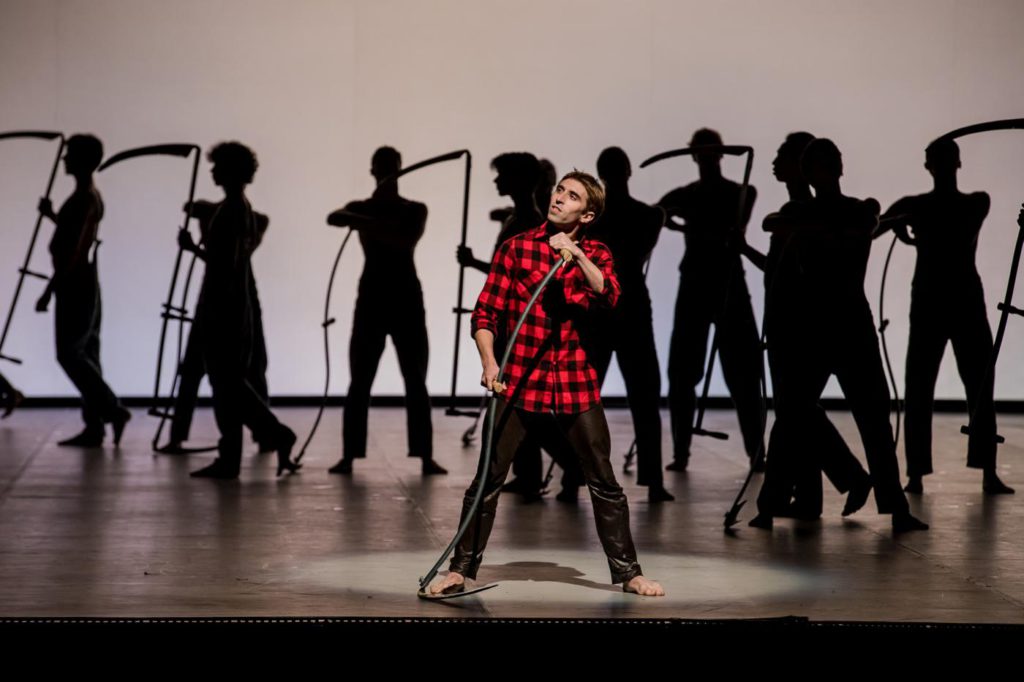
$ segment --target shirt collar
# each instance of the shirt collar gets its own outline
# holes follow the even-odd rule
[[[534,238],[539,239],[544,239],[555,234],[556,231],[554,227],[550,225],[549,221],[545,221],[529,234]],[[586,227],[580,231],[579,240],[581,242],[585,241],[588,236]]]

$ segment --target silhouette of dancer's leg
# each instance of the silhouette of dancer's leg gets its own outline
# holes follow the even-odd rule
[[[528,496],[539,492],[543,484],[544,472],[542,453],[539,445],[532,438],[528,437],[521,444],[515,453],[512,463],[512,471],[515,477],[515,489],[509,491],[522,493]]]
[[[718,346],[723,374],[736,408],[745,449],[749,458],[753,461],[763,453],[762,400],[760,382],[763,361],[756,324],[746,285],[741,272],[735,275],[730,289],[728,302],[719,320]]]
[[[359,300],[356,305],[349,351],[351,382],[347,393],[343,417],[343,458],[349,460],[366,456],[368,413],[371,389],[385,345],[388,311],[378,310],[371,301]]]
[[[174,405],[170,433],[170,441],[174,443],[186,442],[189,438],[191,426],[198,399],[198,393],[202,378],[206,373],[198,319],[193,324],[190,330],[184,355],[179,370],[179,385]]]
[[[13,386],[1,372],[0,375],[0,396],[5,396],[11,393],[15,390]]]
[[[561,415],[557,420],[564,430],[565,438],[576,453],[583,475],[590,492],[598,535],[606,555],[613,583],[625,583],[641,573],[629,526],[628,503],[621,487],[616,480],[610,460],[610,437],[603,407],[599,404],[588,411],[575,415]]]
[[[617,317],[609,321],[602,334],[587,351],[588,357],[597,372],[600,386],[604,383],[614,349],[624,381],[633,423],[637,450],[637,485],[661,487],[663,483],[660,402],[660,386],[661,380],[650,315],[649,306],[645,317],[642,311]]]
[[[242,436],[245,393],[244,372],[243,361],[238,357],[239,349],[226,347],[229,344],[219,344],[208,348],[204,355],[213,396],[213,411],[220,435],[218,446],[218,459],[216,463],[221,475],[225,477],[237,476],[240,469],[242,446]]]
[[[938,313],[918,310],[912,311],[906,363],[905,430],[905,447],[908,477],[917,478],[932,473],[932,411],[935,385],[947,341],[947,337],[935,317]]]
[[[637,485],[662,487],[663,482],[660,401],[660,372],[651,322],[649,315],[645,323],[639,320],[634,324],[625,324],[618,334],[617,357],[625,385],[634,427],[637,449]]]
[[[810,425],[815,441],[819,443],[820,459],[820,467],[838,492],[846,493],[854,486],[866,479],[867,473],[827,415],[824,409],[819,405],[816,412],[818,418]],[[820,485],[820,476],[817,477]]]
[[[268,364],[268,359],[261,308],[258,296],[253,288],[252,299],[253,325],[254,336],[249,368],[247,372],[247,381],[263,401],[269,404],[269,393],[266,375]]]
[[[856,327],[847,327],[849,333],[832,336],[837,346],[834,350],[834,371],[852,412],[862,439],[879,514],[908,513],[909,506],[900,484],[898,463],[889,415],[891,399],[872,320],[869,311]]]
[[[391,334],[406,389],[407,435],[409,456],[432,459],[432,428],[430,399],[426,384],[426,379],[429,356],[429,345],[425,320],[425,313],[421,305],[416,308],[398,313]]]
[[[771,517],[786,514],[792,496],[797,474],[796,470],[798,439],[790,431],[787,419],[783,418],[776,398],[776,418],[769,435],[764,478],[757,499],[757,506],[759,513]]]
[[[284,440],[290,439],[293,435],[291,429],[280,422],[271,410],[263,396],[244,378],[240,391],[241,408],[243,424],[254,433],[261,436],[259,442],[265,444],[269,449],[279,447]]]
[[[487,479],[482,484],[479,472],[465,492],[460,526],[465,522],[480,484],[485,485],[480,508],[473,517],[466,531],[455,548],[450,563],[449,569],[471,579],[475,578],[492,528],[501,487],[507,475],[512,459],[526,435],[527,422],[532,416],[512,408],[503,399],[495,399],[495,417],[491,464]]]
[[[120,407],[118,399],[103,379],[99,358],[99,329],[101,321],[101,305],[97,280],[94,271],[90,275],[68,282],[59,291],[56,297],[55,316],[55,332],[58,361],[82,396],[83,406],[83,418],[90,433],[103,433],[103,422],[113,420]]]
[[[757,502],[759,512],[770,518],[787,512],[801,462],[807,455],[798,451],[801,446],[797,408],[800,391],[808,391],[806,385],[809,380],[800,374],[815,369],[807,357],[801,357],[800,349],[803,338],[808,332],[801,321],[798,311],[788,304],[788,299],[766,284],[767,292],[777,294],[766,298],[767,356],[772,379],[775,420],[770,431],[766,456],[765,474]]]
[[[866,486],[871,479],[827,415],[819,403],[807,412],[801,428],[806,430],[808,438],[797,454],[799,458],[796,464],[794,499],[794,508],[799,510],[799,515],[806,518],[820,516],[822,512],[823,495],[821,474],[825,473],[837,491],[844,494],[850,492],[855,486]]]
[[[774,403],[776,420],[770,435],[765,475],[757,502],[759,512],[770,517],[787,513],[794,486],[800,477],[801,468],[809,460],[816,459],[811,454],[816,446],[814,435],[807,427],[819,407],[817,403],[829,376],[826,359],[815,346],[815,337],[806,328],[794,327],[769,339],[769,358],[775,393]]]
[[[974,468],[991,469],[995,467],[997,445],[995,440],[997,431],[994,401],[994,380],[990,365],[993,339],[990,327],[982,306],[977,313],[964,319],[951,330],[951,339],[959,373],[965,388],[969,414],[971,414],[971,432],[969,436],[967,466]]]
[[[698,291],[681,281],[675,308],[674,323],[670,344],[668,367],[668,379],[669,383],[668,398],[674,447],[674,462],[685,464],[689,458],[696,403],[696,387],[704,376],[705,364],[712,312],[708,307],[715,305],[700,299],[707,293]]]
[[[269,408],[269,392],[267,378],[268,358],[261,309],[258,298],[253,287],[252,303],[253,317],[253,344],[246,376],[246,380],[260,400]],[[253,438],[258,444],[261,451],[271,450],[275,440],[274,432],[265,433],[250,426]]]
[[[505,491],[522,495],[528,500],[539,498],[544,484],[544,463],[541,448],[537,439],[532,434],[528,433],[519,446],[512,460],[511,469],[514,479],[502,489]],[[571,462],[571,469],[567,469],[565,463],[558,461],[563,470],[563,486],[569,484],[576,488],[583,483],[581,476],[570,477],[569,472],[578,469],[574,461]],[[504,349],[505,343],[501,333],[495,343],[495,349]]]

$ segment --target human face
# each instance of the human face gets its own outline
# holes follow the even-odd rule
[[[779,181],[784,183],[801,178],[798,166],[799,157],[785,143],[778,148],[777,153],[772,163],[773,175]]]
[[[498,172],[494,179],[494,183],[497,191],[500,196],[507,196],[511,195],[510,180],[505,173]]]
[[[573,178],[566,178],[557,184],[552,194],[547,217],[548,221],[564,231],[570,231],[579,224],[586,224],[594,219],[594,212],[587,209],[587,193],[583,184]]]
[[[66,175],[74,176],[78,174],[81,164],[80,156],[74,151],[69,150],[64,152],[63,162]]]

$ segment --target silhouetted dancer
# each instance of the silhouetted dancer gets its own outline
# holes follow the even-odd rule
[[[624,380],[636,438],[638,467],[637,484],[648,487],[648,501],[653,502],[671,501],[675,498],[663,486],[660,402],[660,371],[654,337],[651,302],[644,275],[644,266],[656,243],[665,219],[663,210],[643,203],[630,195],[628,184],[631,173],[630,159],[620,147],[609,147],[602,151],[597,161],[597,170],[606,191],[605,210],[588,233],[591,237],[606,244],[611,251],[621,289],[619,301],[612,310],[600,315],[601,323],[588,354],[598,374],[602,387],[614,352]]]
[[[665,227],[683,232],[686,246],[680,269],[680,280],[669,352],[669,401],[674,449],[674,460],[665,468],[675,471],[685,471],[689,460],[696,405],[696,387],[704,376],[710,326],[714,323],[718,351],[724,377],[737,411],[745,449],[752,466],[758,465],[763,452],[762,401],[760,382],[763,362],[757,328],[743,269],[739,247],[756,198],[756,187],[748,187],[741,225],[737,225],[741,186],[721,175],[721,153],[701,152],[692,155],[699,168],[699,180],[671,191],[658,202],[670,218]],[[695,132],[690,146],[722,145],[718,132],[704,128]],[[673,221],[674,217],[684,219],[684,224]]]
[[[202,248],[196,245],[187,229],[179,231],[179,245],[204,260],[206,267],[195,314],[195,327],[213,394],[214,415],[221,435],[218,445],[218,458],[205,468],[192,472],[193,477],[232,479],[240,474],[243,424],[272,443],[278,457],[277,475],[300,468],[289,456],[297,438],[291,429],[279,422],[248,378],[254,355],[258,355],[254,285],[250,258],[261,237],[260,222],[245,195],[245,187],[252,182],[258,165],[255,153],[237,141],[217,144],[209,153],[214,182],[224,190],[225,197],[210,217]]]
[[[24,400],[24,395],[10,383],[8,379],[2,374],[0,374],[0,405],[3,411],[0,415],[0,419],[6,419]]]
[[[828,139],[810,141],[801,158],[801,172],[816,192],[814,199],[786,204],[786,210],[766,220],[766,228],[789,240],[786,250],[799,260],[794,271],[800,276],[793,289],[800,294],[800,304],[805,314],[790,320],[794,357],[800,357],[806,370],[786,375],[785,399],[776,406],[780,418],[791,424],[812,424],[821,394],[831,373],[837,377],[861,435],[879,514],[891,514],[893,531],[926,530],[928,526],[911,515],[899,481],[899,469],[889,417],[890,395],[880,355],[872,313],[862,287],[879,209],[877,202],[844,196],[841,191],[842,160],[838,148]],[[791,435],[803,452],[815,446],[811,430],[803,429]],[[761,512],[750,523],[751,527],[772,528],[771,510]]]
[[[131,415],[103,379],[100,358],[101,299],[95,245],[98,244],[98,229],[104,210],[101,196],[94,183],[94,173],[103,159],[103,147],[100,140],[90,135],[75,135],[68,139],[64,159],[66,173],[75,177],[75,190],[56,214],[48,198],[39,202],[39,212],[57,224],[49,246],[54,272],[36,306],[37,312],[46,312],[51,297],[56,298],[55,321],[55,338],[58,361],[81,395],[84,431],[58,443],[65,446],[99,447],[105,438],[105,424],[111,424],[114,444],[119,444],[126,424]]]
[[[536,206],[540,208],[544,213],[550,205],[552,193],[557,182],[558,178],[556,167],[549,159],[542,158],[538,161],[540,168],[540,180],[536,187],[535,194]]]
[[[496,173],[494,183],[500,196],[508,196],[513,202],[512,209],[498,209],[492,213],[492,218],[500,218],[501,226],[495,245],[495,254],[505,241],[537,227],[544,222],[544,215],[538,206],[547,208],[550,204],[537,204],[538,196],[542,195],[547,169],[533,154],[526,152],[511,152],[499,155],[492,160],[491,167]],[[532,438],[525,438],[512,463],[513,480],[503,487],[503,491],[518,494],[528,501],[540,500],[544,484],[543,461],[540,448]],[[555,498],[569,503],[577,501],[580,476],[571,463],[562,480],[563,489]],[[490,271],[491,263],[475,258],[470,248],[459,247],[456,252],[459,263],[467,267],[472,267],[486,274]],[[494,345],[500,351],[506,344],[500,329]],[[548,162],[551,173],[555,168]]]
[[[366,258],[359,285],[349,350],[351,380],[346,399],[343,420],[343,457],[328,471],[340,474],[352,474],[354,459],[366,457],[368,418],[371,388],[388,335],[392,338],[406,389],[408,456],[422,458],[422,475],[448,473],[433,460],[431,408],[426,382],[429,350],[422,291],[413,260],[414,249],[424,233],[428,207],[399,196],[397,180],[390,178],[401,169],[401,155],[392,147],[381,147],[374,152],[371,163],[371,173],[378,183],[370,199],[351,202],[328,216],[328,225],[356,229]]]
[[[764,319],[769,364],[772,375],[776,416],[768,442],[766,474],[758,500],[758,510],[771,516],[791,516],[806,520],[819,518],[822,511],[821,474],[823,470],[840,493],[850,493],[842,514],[850,515],[862,507],[870,494],[870,478],[818,402],[808,414],[812,421],[804,423],[791,423],[785,409],[777,407],[786,400],[791,378],[800,376],[805,369],[804,359],[799,356],[803,317],[815,314],[801,306],[800,275],[798,245],[792,245],[786,235],[772,231],[765,270],[765,314]],[[786,186],[790,202],[806,202],[813,198],[810,188],[800,171],[800,156],[813,137],[810,133],[799,132],[789,135],[779,148],[773,163],[773,175]]]
[[[543,158],[536,161],[539,166],[539,178],[533,193],[538,216],[543,222],[543,212],[550,204],[551,193],[558,178],[554,164],[549,160]],[[495,162],[502,158],[501,165],[512,174],[531,172],[532,162],[525,157],[535,157],[531,154],[516,159],[521,153],[509,153],[500,155],[492,163],[492,168],[496,171],[500,172]],[[490,213],[490,219],[497,222],[503,226],[509,218],[515,215],[516,211],[515,206],[506,206],[494,209]],[[490,263],[476,260],[471,262],[467,260],[466,265],[487,273]],[[471,249],[464,252],[471,254]]]
[[[653,596],[665,594],[660,585],[643,577],[629,529],[628,505],[610,462],[610,434],[600,400],[597,375],[584,350],[583,337],[592,308],[615,305],[620,291],[610,251],[601,243],[586,236],[584,230],[602,211],[605,194],[595,178],[575,171],[564,176],[554,191],[547,223],[501,244],[472,316],[472,328],[483,366],[482,384],[508,397],[496,399],[493,462],[487,481],[474,480],[465,494],[462,517],[467,520],[478,486],[485,485],[483,503],[453,551],[449,575],[428,588],[433,595],[463,590],[464,578],[475,578],[492,527],[500,490],[516,450],[528,432],[545,440],[561,440],[555,451],[567,444],[576,455],[591,493],[598,534],[607,557],[613,583],[623,583],[623,589]],[[559,271],[530,311],[512,347],[504,378],[500,376],[493,343],[499,328],[510,338],[535,289],[558,260],[560,249],[571,252],[574,262]]]
[[[207,370],[203,361],[202,340],[198,321],[194,321],[190,331],[184,355],[179,370],[179,383],[175,400],[168,443],[158,450],[164,454],[186,454],[191,451],[183,445],[189,438],[194,411],[197,405],[200,383]],[[269,393],[266,377],[267,357],[261,310],[253,270],[249,268],[250,283],[249,292],[254,299],[250,302],[253,318],[253,345],[246,377],[248,382],[263,401],[269,405]],[[198,220],[202,237],[200,244],[204,244],[211,220],[220,207],[220,203],[199,200],[193,203],[189,210],[190,216]],[[253,212],[256,223],[256,248],[261,243],[269,223],[267,216],[258,212]],[[260,452],[269,452],[275,449],[274,434],[254,434]]]
[[[1001,481],[996,472],[996,423],[993,373],[989,371],[993,338],[986,312],[983,287],[975,262],[979,233],[991,204],[986,192],[962,193],[957,186],[957,172],[961,165],[959,147],[953,140],[938,140],[927,147],[925,167],[935,180],[932,192],[900,199],[885,213],[900,240],[916,247],[917,255],[913,279],[906,371],[906,430],[907,492],[923,493],[922,477],[932,473],[932,411],[936,379],[947,342],[951,342],[972,418],[968,444],[967,467],[983,469],[983,491],[992,494],[1006,494],[1015,492]]]
[[[495,173],[494,183],[500,196],[507,196],[514,202],[511,209],[496,209],[492,214],[492,218],[500,219],[501,225],[495,246],[495,251],[508,239],[538,226],[544,222],[544,216],[537,204],[537,192],[542,179],[542,167],[534,155],[527,152],[511,152],[498,155],[492,160],[491,166]],[[471,267],[486,274],[490,269],[490,262],[475,258],[472,249],[468,247],[458,247],[457,252],[457,260],[464,266]]]

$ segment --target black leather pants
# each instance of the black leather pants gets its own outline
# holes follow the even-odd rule
[[[628,503],[622,489],[616,481],[610,459],[610,438],[603,408],[599,405],[581,414],[563,415],[532,413],[509,407],[505,401],[497,398],[494,441],[490,471],[486,482],[481,506],[455,550],[449,568],[468,578],[475,578],[494,520],[499,494],[517,448],[529,432],[551,453],[575,454],[591,495],[598,534],[607,557],[613,583],[624,583],[641,574],[629,527]],[[466,518],[480,483],[479,474],[466,490],[461,519]]]

